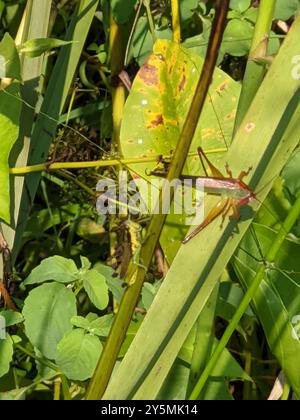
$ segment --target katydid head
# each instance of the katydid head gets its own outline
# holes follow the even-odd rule
[[[238,183],[239,184],[242,194],[243,192],[243,198],[242,196],[240,200],[239,207],[240,207],[247,204],[251,201],[257,200],[257,196],[248,185],[241,180],[239,178]]]

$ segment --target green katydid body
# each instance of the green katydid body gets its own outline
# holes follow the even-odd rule
[[[244,182],[239,179],[231,178],[210,177],[194,176],[188,176],[182,175],[180,180],[192,180],[194,186],[198,182],[202,183],[205,192],[209,194],[230,198],[238,200],[246,200],[251,201],[252,199],[256,199],[255,194],[251,190]]]
[[[206,177],[197,177],[203,182],[204,190],[209,194],[220,195],[221,199],[213,209],[209,213],[203,222],[191,233],[184,238],[183,243],[186,244],[219,216],[222,215],[222,220],[221,228],[225,219],[231,208],[233,210],[233,214],[236,220],[239,218],[238,209],[243,206],[248,204],[251,201],[257,199],[255,194],[239,177],[238,179],[232,178]]]
[[[221,200],[217,204],[208,214],[204,221],[192,232],[184,238],[183,243],[187,243],[218,217],[222,215],[222,226],[227,215],[231,208],[236,221],[239,218],[238,209],[252,201],[257,199],[255,194],[248,185],[243,182],[243,178],[249,174],[251,168],[246,172],[241,173],[238,178],[234,178],[231,171],[226,164],[226,171],[229,177],[224,177],[222,173],[211,163],[201,148],[197,149],[206,176],[181,176],[181,180],[192,180],[193,184],[197,182],[202,182],[203,188],[205,193],[221,196]],[[204,163],[204,159],[206,161],[213,176],[208,176]],[[154,171],[153,175],[161,176],[164,174]]]

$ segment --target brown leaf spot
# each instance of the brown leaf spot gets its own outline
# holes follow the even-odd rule
[[[186,75],[184,74],[180,82],[179,87],[179,92],[182,92],[184,89],[186,82]]]
[[[139,74],[139,76],[143,81],[146,85],[157,85],[158,83],[158,78],[157,69],[155,66],[146,63],[145,65],[141,67]]]
[[[247,123],[245,127],[245,131],[248,133],[252,132],[255,128],[256,127],[255,123],[251,122]]]
[[[230,113],[225,116],[225,119],[231,121],[229,120],[233,120],[235,116],[236,112],[234,111]]]
[[[228,82],[224,82],[220,85],[219,85],[216,91],[220,94],[226,90],[228,85]]]
[[[204,138],[208,138],[213,136],[214,134],[215,136],[215,130],[214,130],[210,128],[206,128],[202,130],[202,137]]]
[[[162,114],[158,114],[154,120],[152,120],[150,124],[147,128],[154,128],[160,125],[164,125],[162,124],[164,123]]]

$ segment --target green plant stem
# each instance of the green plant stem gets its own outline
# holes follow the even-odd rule
[[[95,161],[75,162],[63,162],[48,164],[42,164],[29,166],[25,167],[11,168],[10,170],[10,174],[16,176],[20,176],[26,174],[37,172],[49,171],[77,169],[99,168],[117,166],[122,165],[127,166],[132,164],[141,163],[149,163],[154,162],[159,160],[159,156],[155,155],[144,158],[116,159],[102,160]],[[205,150],[206,154],[224,153],[228,150],[225,148],[214,148],[216,149]],[[198,156],[198,153],[189,153],[188,156],[191,157]],[[171,159],[172,156],[165,156],[166,159]]]
[[[56,365],[49,361],[45,359],[41,358],[37,356],[33,353],[28,350],[19,344],[16,344],[15,347],[24,353],[31,358],[35,360],[49,368],[55,371],[60,374],[61,374],[61,372],[59,368]]]
[[[62,379],[58,378],[54,380],[54,389],[53,400],[55,401],[59,401],[60,399],[61,382],[61,380]]]
[[[121,82],[118,77],[123,67],[124,58],[123,47],[123,35],[122,26],[117,24],[111,10],[110,25],[110,39],[109,37],[110,51],[111,74],[114,87],[112,89],[112,102],[113,124],[113,131],[112,148],[120,154],[121,153],[120,136],[121,124],[126,97],[125,87]]]
[[[150,29],[151,34],[153,39],[153,43],[155,43],[156,39],[155,31],[155,27],[151,11],[150,4],[150,0],[144,0],[144,5],[146,9],[147,16]]]
[[[139,3],[131,30],[128,40],[126,50],[124,62],[124,67],[127,67],[128,63],[128,59],[131,45],[135,32],[138,21],[143,4],[143,0],[139,0]]]
[[[265,276],[265,267],[263,264],[254,278],[241,303],[234,315],[229,325],[224,334],[211,358],[202,374],[192,392],[189,398],[191,400],[196,400],[199,396],[222,353],[229,341],[232,335],[236,329],[242,317],[246,311],[254,296]],[[276,238],[267,255],[266,261],[270,263],[274,262],[279,251],[285,239],[287,234],[292,228],[299,217],[300,213],[300,196],[291,209],[287,217],[277,235]]]
[[[179,1],[177,0],[171,0],[172,19],[173,37],[173,41],[179,44],[180,44],[181,40],[181,33],[180,20],[180,16]]]
[[[95,198],[96,194],[94,190],[90,188],[83,183],[78,180],[75,176],[66,172],[67,171],[60,170],[59,173],[59,175],[68,180],[74,183],[87,193],[92,197]]]
[[[76,177],[64,171],[60,171],[59,173],[61,176],[74,183],[80,188],[90,195],[93,199],[97,199],[97,192],[90,188],[80,181],[76,179]],[[113,204],[119,206],[126,207],[126,209],[130,210],[135,213],[139,211],[138,207],[135,207],[121,202],[112,198],[108,197],[108,201]]]
[[[276,0],[261,0],[260,3],[257,20],[248,61],[244,77],[241,94],[238,106],[237,116],[236,116],[234,132],[237,131],[264,77],[266,67],[254,61],[257,55],[263,56],[267,56],[268,40],[273,18]]]
[[[212,78],[217,59],[219,49],[224,31],[227,14],[229,7],[229,0],[224,1],[218,0],[216,3],[216,13],[209,44],[207,55],[191,106],[182,130],[170,167],[168,175],[168,180],[177,179],[180,175],[184,166],[198,123]],[[103,396],[108,383],[129,325],[139,296],[142,288],[146,272],[144,268],[137,267],[133,262],[128,270],[127,282],[129,285],[134,277],[134,283],[127,288],[122,299],[118,313],[115,319],[104,349],[94,375],[91,381],[87,392],[86,399],[90,400],[99,399]],[[147,233],[147,238],[141,248],[140,255],[140,259],[145,267],[149,267],[167,215],[159,214],[154,214],[151,219]],[[160,204],[167,188],[167,182],[163,185],[158,202]]]

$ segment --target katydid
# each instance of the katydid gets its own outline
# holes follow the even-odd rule
[[[247,171],[242,171],[238,178],[234,178],[228,165],[226,165],[226,170],[228,177],[224,177],[222,173],[210,162],[202,148],[198,148],[199,156],[206,176],[181,176],[181,180],[189,179],[195,181],[195,182],[200,179],[203,183],[204,191],[208,193],[221,196],[220,200],[214,208],[209,213],[203,222],[192,232],[185,237],[183,241],[183,245],[187,243],[218,217],[222,214],[222,227],[226,217],[231,209],[233,210],[234,219],[238,220],[239,216],[238,210],[241,207],[248,204],[251,200],[258,200],[255,194],[243,180],[250,172],[252,168]],[[204,160],[205,160],[213,176],[209,176],[204,164]],[[154,175],[161,176],[161,173],[155,171],[151,173]]]

